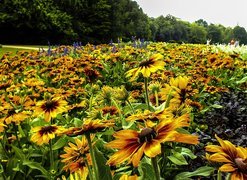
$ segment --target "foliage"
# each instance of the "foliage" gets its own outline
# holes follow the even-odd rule
[[[110,43],[112,39],[115,42],[122,40],[126,42],[135,39],[142,39],[154,41],[160,41],[184,43],[205,43],[206,39],[211,39],[211,43],[223,43],[227,44],[233,39],[240,41],[240,44],[247,44],[247,35],[246,31],[243,27],[237,26],[233,28],[214,24],[208,24],[205,20],[200,19],[192,23],[187,22],[171,15],[162,16],[155,18],[148,17],[142,10],[136,2],[132,0],[67,0],[38,0],[34,1],[30,0],[21,1],[15,0],[2,0],[0,3],[0,27],[4,33],[0,33],[1,43],[14,44],[47,44],[49,40],[53,44],[70,44],[75,41],[81,41],[83,44],[90,43],[98,44],[103,43]]]

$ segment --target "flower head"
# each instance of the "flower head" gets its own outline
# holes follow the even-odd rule
[[[36,106],[34,115],[37,115],[44,114],[45,120],[47,122],[48,122],[52,119],[50,118],[54,118],[60,113],[67,111],[67,102],[63,100],[59,97],[56,97],[48,100],[44,100],[37,103],[37,108]]]
[[[50,140],[55,138],[56,135],[61,135],[64,130],[64,128],[59,126],[53,125],[49,125],[51,126],[40,126],[32,128],[33,136],[32,134],[31,141],[32,141],[39,145],[48,144]]]
[[[206,146],[206,151],[215,153],[211,155],[207,155],[207,160],[217,162],[221,163],[225,163],[218,169],[223,172],[227,172],[231,173],[231,180],[243,180],[247,179],[247,148],[239,147],[237,147],[230,142],[226,140],[223,140],[216,135],[215,136],[216,138],[220,144],[220,146],[216,145],[210,145]]]
[[[64,147],[65,154],[60,155],[61,158],[63,158],[62,161],[65,165],[63,169],[66,171],[70,170],[70,175],[73,176],[73,175],[81,177],[78,179],[86,179],[86,178],[88,174],[88,165],[90,165],[92,164],[90,155],[88,143],[85,137],[86,136],[82,136],[81,140],[78,138],[75,139],[75,143],[71,143],[71,142],[68,144],[69,146]]]
[[[82,135],[86,133],[93,133],[104,130],[107,127],[111,127],[115,124],[113,120],[100,120],[98,119],[94,120],[90,119],[86,119],[81,127],[75,127],[71,128],[65,132],[64,133],[68,135],[73,136]]]
[[[156,72],[158,70],[163,70],[166,62],[162,61],[163,56],[160,54],[153,54],[148,60],[142,61],[139,65],[139,67],[132,69],[126,72],[126,77],[128,77],[132,76],[130,80],[130,81],[134,81],[140,73],[145,77],[150,77],[151,73]]]
[[[116,132],[113,136],[117,139],[108,143],[107,146],[108,147],[119,149],[119,151],[112,155],[106,163],[110,165],[114,165],[122,163],[129,160],[129,163],[132,163],[134,167],[137,167],[141,159],[144,154],[149,157],[152,158],[156,156],[161,153],[161,143],[169,141],[177,142],[181,142],[191,144],[198,144],[198,137],[188,134],[182,134],[176,131],[176,129],[185,126],[189,126],[188,122],[189,118],[184,116],[176,119],[165,120],[160,122],[155,126],[151,128],[149,127],[144,128],[140,131],[132,130],[123,130]]]

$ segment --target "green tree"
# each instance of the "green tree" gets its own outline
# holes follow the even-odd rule
[[[233,29],[233,35],[234,39],[238,40],[240,43],[241,44],[247,44],[247,33],[245,29],[245,28],[239,26],[235,26]]]
[[[211,41],[211,43],[222,43],[222,32],[219,26],[212,24],[210,24],[207,28],[207,39],[210,39]]]
[[[205,28],[195,23],[192,23],[190,27],[189,40],[190,43],[205,43],[206,41],[207,32]]]
[[[20,1],[18,0],[12,0],[10,1],[6,0],[0,2],[0,28],[6,33],[0,35],[1,39],[4,41],[12,43],[18,42],[25,43],[35,43],[39,42],[47,43],[48,40],[56,39],[62,37],[70,38],[76,35],[72,28],[71,20],[71,16],[59,10],[55,5],[52,0],[35,0],[37,1],[29,0]]]

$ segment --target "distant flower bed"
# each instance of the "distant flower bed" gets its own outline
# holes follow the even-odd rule
[[[112,43],[108,45],[86,45],[60,46],[55,49],[41,50],[37,52],[28,52],[20,51],[15,55],[6,54],[1,57],[0,66],[0,91],[1,95],[0,128],[0,174],[3,179],[15,179],[20,177],[24,179],[88,179],[97,180],[120,179],[143,179],[147,180],[160,179],[185,179],[196,178],[215,179],[219,177],[243,180],[247,178],[247,150],[246,146],[247,128],[247,98],[246,91],[247,83],[246,70],[245,47],[240,47],[231,51],[228,47],[203,45],[160,43],[147,43],[143,42],[139,44]]]

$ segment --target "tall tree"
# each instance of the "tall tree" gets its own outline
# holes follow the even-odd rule
[[[210,24],[207,28],[207,38],[211,40],[211,43],[222,43],[222,32],[219,26],[212,24]]]
[[[241,43],[239,44],[247,44],[247,33],[245,29],[245,28],[239,26],[235,26],[233,29],[233,37]]]

